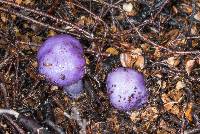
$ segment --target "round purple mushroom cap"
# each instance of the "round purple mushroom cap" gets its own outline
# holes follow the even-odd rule
[[[138,109],[140,108],[147,102],[148,98],[148,92],[146,89],[143,75],[140,73],[132,69],[120,67],[115,69],[110,73],[109,72],[106,82],[107,92],[108,92],[111,104],[116,108],[123,111],[128,111],[134,109]]]
[[[43,74],[49,81],[59,86],[67,86],[75,83],[80,80],[84,76],[85,66],[85,60],[82,46],[78,40],[73,37],[69,35],[55,35],[57,36],[50,37],[44,42],[38,52],[37,57],[39,65],[39,73]]]

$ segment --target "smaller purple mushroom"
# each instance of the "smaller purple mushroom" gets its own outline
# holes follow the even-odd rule
[[[116,108],[123,111],[128,111],[134,109],[138,109],[140,108],[147,102],[148,98],[148,92],[145,86],[144,78],[142,74],[132,69],[128,68],[119,67],[119,68],[114,69],[112,72],[108,74],[106,82],[107,92],[108,92],[111,104]]]
[[[39,73],[43,74],[46,78],[46,79],[55,84],[59,86],[68,86],[73,84],[77,82],[83,78],[85,71],[85,60],[82,46],[78,40],[73,37],[69,35],[55,35],[57,36],[50,37],[44,42],[38,52],[37,56],[39,67]]]

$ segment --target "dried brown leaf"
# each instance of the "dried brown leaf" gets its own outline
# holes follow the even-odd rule
[[[8,19],[7,18],[5,14],[3,13],[1,13],[1,19],[3,22],[7,22]]]
[[[198,27],[194,24],[191,29],[191,34],[196,35],[198,31],[197,28]]]
[[[198,13],[194,15],[194,18],[199,21],[200,21],[200,12],[198,12]]]
[[[15,3],[20,4],[22,3],[22,0],[15,0]]]
[[[166,38],[172,40],[176,39],[179,34],[179,29],[174,29],[172,30],[171,30],[167,33],[165,35]]]
[[[141,56],[138,56],[134,65],[134,66],[139,68],[142,69],[144,68],[144,57],[140,55]]]
[[[185,110],[185,115],[188,120],[191,121],[193,120],[192,115],[192,103],[189,103],[186,111]]]
[[[178,9],[174,6],[172,8],[176,15],[178,13]]]
[[[144,120],[154,121],[154,118],[155,120],[158,116],[159,112],[157,108],[155,107],[147,107],[145,111],[141,114],[141,118],[146,119]]]
[[[193,10],[191,5],[186,4],[182,3],[184,4],[181,4],[181,7],[180,5],[182,12],[187,12],[185,13],[191,14]]]
[[[168,96],[168,95],[164,93],[165,94],[162,94],[161,98],[163,102],[163,103],[167,103],[171,101],[171,100]]]
[[[167,63],[171,66],[176,67],[180,62],[180,61],[179,57],[170,57],[169,59],[168,57]]]
[[[131,121],[135,122],[135,121],[139,119],[139,117],[140,113],[137,111],[133,111],[130,116]]]
[[[161,120],[159,124],[160,127],[159,128],[157,131],[157,134],[176,134],[176,129],[168,126],[170,125],[170,124],[162,119]]]
[[[123,67],[132,67],[132,66],[136,59],[132,57],[131,53],[121,53],[120,56],[120,60]]]
[[[120,43],[121,47],[122,48],[130,50],[128,49],[134,49],[133,45],[129,43],[125,42],[121,42],[123,43]]]
[[[182,81],[178,81],[176,85],[176,90],[179,90],[185,87],[186,86],[184,82]]]
[[[179,107],[178,106],[177,104],[176,106],[176,102],[171,102],[164,104],[164,106],[165,110],[178,116],[179,118],[181,115],[181,111]]]
[[[200,56],[197,60],[197,63],[200,64]]]
[[[141,55],[142,54],[142,50],[139,48],[135,48],[137,49],[132,49],[131,53],[133,54],[131,55]]]
[[[118,53],[118,50],[114,49],[116,48],[110,47],[106,49],[106,52],[112,55],[118,55],[119,51]]]
[[[156,58],[160,58],[161,57],[161,53],[159,48],[156,48],[155,53],[154,51],[154,55]]]
[[[117,29],[116,25],[112,24],[114,25],[111,25],[111,29],[110,27],[112,33],[118,32],[117,31]]]
[[[180,102],[183,96],[183,90],[175,89],[176,90],[172,90],[168,93],[168,97],[169,95],[171,99],[176,102]]]
[[[189,76],[191,72],[195,63],[195,60],[188,60],[186,63],[185,67],[186,71],[188,74]]]
[[[165,110],[178,116],[179,118],[181,115],[181,110],[178,105],[178,101],[174,101],[170,98],[172,97],[170,93],[168,94],[162,94],[161,98],[164,103],[164,106]],[[181,97],[177,97],[179,98],[174,98],[177,100]]]
[[[133,10],[133,6],[132,3],[123,3],[123,7],[122,5],[123,10],[127,12],[131,12]]]

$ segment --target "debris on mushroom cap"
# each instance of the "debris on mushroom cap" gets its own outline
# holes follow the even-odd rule
[[[111,104],[116,108],[120,110],[126,111],[134,109],[138,109],[140,108],[147,102],[148,98],[148,92],[145,86],[144,78],[142,74],[132,69],[120,67],[115,69],[110,73],[108,75],[106,82],[107,91],[110,99]]]
[[[79,81],[73,84],[68,86],[64,86],[63,88],[65,93],[68,95],[70,96],[68,97],[74,98],[74,99],[79,97],[81,93],[83,90],[83,82],[84,81],[80,80]]]
[[[39,65],[39,73],[43,74],[49,81],[59,86],[67,86],[75,83],[81,79],[83,77],[85,69],[85,60],[82,46],[78,40],[73,37],[69,35],[55,35],[57,36],[50,37],[44,42],[38,52],[37,57]]]

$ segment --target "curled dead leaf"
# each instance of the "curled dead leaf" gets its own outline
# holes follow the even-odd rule
[[[122,42],[121,44],[120,42],[121,48],[126,48],[124,49],[129,50],[134,49],[133,45],[129,43],[125,42]]]
[[[142,54],[142,50],[139,48],[135,48],[137,49],[132,49],[131,53],[133,54],[131,55],[141,55]]]
[[[179,13],[178,12],[178,9],[174,6],[172,6],[172,8],[175,14]]]
[[[167,63],[171,66],[176,67],[180,62],[180,61],[179,57],[171,57],[167,59]]]
[[[197,60],[197,63],[200,64],[200,56]]]
[[[106,49],[106,52],[112,55],[118,55],[118,50],[114,49],[116,48],[110,47]]]
[[[2,13],[0,17],[2,21],[3,22],[7,22],[8,18],[7,19],[6,14]]]
[[[133,7],[132,3],[123,3],[123,8],[122,6],[123,10],[125,10],[127,12],[131,12],[133,9]]]
[[[184,88],[186,86],[184,82],[180,81],[178,81],[176,85],[176,89],[178,90]]]
[[[123,67],[132,67],[132,66],[135,61],[135,60],[130,53],[121,53],[120,56],[120,60]]]
[[[123,53],[120,54],[120,60],[123,67],[132,67],[134,63],[134,66],[139,68],[142,69],[144,68],[144,57],[142,55],[142,50],[139,48],[135,48],[137,49],[132,49],[131,52],[127,52]]]
[[[154,54],[155,57],[160,58],[161,57],[161,53],[159,48],[156,48]]]
[[[15,3],[20,4],[22,3],[22,0],[15,0]]]
[[[169,98],[169,95],[165,94],[163,94],[161,98],[163,100],[164,104],[164,106],[165,110],[178,116],[180,116],[181,113],[180,112],[179,105],[178,107],[177,102],[173,101]]]
[[[188,74],[189,76],[191,72],[195,63],[195,60],[188,60],[186,63],[185,67],[186,71]]]
[[[154,121],[158,116],[159,112],[157,108],[155,107],[147,107],[145,111],[142,113],[141,114],[141,118],[146,119],[144,120]]]
[[[130,116],[131,121],[135,121],[139,119],[139,115],[141,114],[137,111],[133,111]]]
[[[172,30],[171,30],[165,34],[165,37],[170,40],[175,40],[179,34],[180,30],[178,29],[174,29]]]
[[[163,102],[163,103],[167,103],[171,101],[171,100],[168,96],[168,95],[164,93],[165,94],[162,94],[161,98]]]
[[[184,94],[183,90],[177,89],[173,89],[175,90],[171,90],[168,94],[169,97],[170,95],[170,99],[174,101],[175,102],[179,103],[183,98],[183,94]]]
[[[141,56],[138,56],[134,65],[134,66],[139,68],[142,69],[144,68],[144,57],[140,55]]]
[[[145,43],[143,44],[141,44],[141,49],[142,47],[143,51],[148,51],[150,47],[149,44]]]
[[[86,57],[85,60],[86,60],[86,64],[89,65],[90,63],[90,61],[88,57]]]
[[[198,33],[197,26],[194,24],[191,29],[191,34],[195,35],[196,34]]]
[[[185,112],[185,117],[191,122],[193,118],[192,117],[192,103],[189,103],[186,111]]]
[[[188,5],[184,3],[183,2],[180,6],[180,7],[182,11],[183,12],[187,12],[185,13],[191,14],[193,10],[192,9],[191,5]]]
[[[200,21],[200,12],[198,12],[198,13],[194,15],[194,18],[199,21]]]
[[[164,106],[165,110],[178,116],[179,117],[181,117],[181,110],[177,104],[178,103],[171,101],[173,102],[171,102],[164,104]]]
[[[111,32],[113,33],[117,32],[117,28],[116,25],[112,24],[114,25],[111,25]]]

